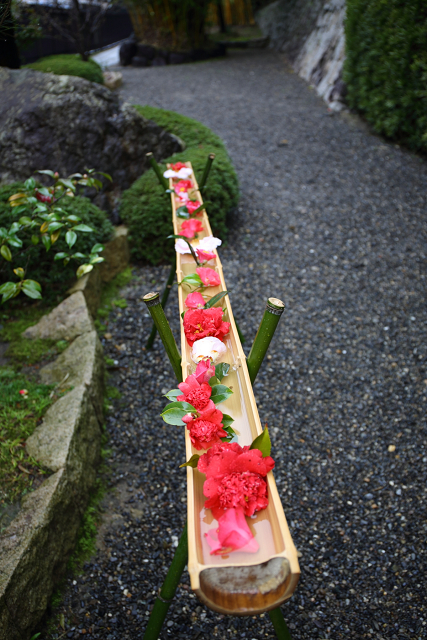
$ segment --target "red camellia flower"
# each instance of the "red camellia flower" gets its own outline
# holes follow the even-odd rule
[[[41,194],[37,189],[35,192],[36,199],[43,203],[51,203],[53,198],[54,197],[50,195],[48,196]]]
[[[223,430],[222,418],[223,414],[217,409],[212,401],[213,409],[209,403],[207,408],[199,412],[200,416],[194,419],[190,413],[182,419],[187,425],[191,441],[196,450],[207,449],[217,443],[221,442],[220,438],[228,436],[227,432]]]
[[[192,200],[188,200],[186,203],[187,211],[188,209],[189,214],[192,214],[197,208],[201,206],[201,202],[197,200],[193,201]],[[201,214],[202,212],[200,211],[199,213]]]
[[[199,459],[198,470],[207,475],[203,490],[205,495],[208,499],[205,504],[205,508],[210,508],[217,519],[223,515],[225,509],[234,508],[243,508],[245,515],[251,516],[257,511],[265,509],[268,505],[267,485],[264,479],[268,472],[274,468],[274,460],[269,456],[263,457],[262,452],[257,449],[250,450],[249,446],[241,447],[236,443],[221,443],[215,445]]]
[[[206,267],[200,267],[195,270],[200,277],[202,281],[205,286],[216,286],[221,284],[219,276],[217,272],[210,268]]]
[[[189,345],[193,346],[194,342],[208,336],[212,336],[222,340],[229,331],[231,323],[222,321],[223,312],[220,307],[206,309],[191,309],[185,313],[183,322],[185,335]]]
[[[196,248],[196,252],[198,259],[202,261],[203,262],[213,259],[217,258],[216,257],[215,253],[202,250],[203,249]]]
[[[170,167],[173,171],[177,172],[182,168],[186,168],[186,167],[185,163],[180,162],[176,162],[178,163],[172,164],[171,163]]]
[[[193,239],[197,233],[203,231],[203,227],[202,223],[198,220],[194,219],[188,219],[184,220],[181,226],[180,234],[188,238],[189,239]]]
[[[174,190],[177,195],[179,195],[182,193],[186,193],[186,192],[193,187],[191,180],[179,180],[174,186]]]
[[[203,308],[205,305],[205,301],[201,294],[198,292],[193,292],[187,296],[184,304],[189,308],[195,309],[199,308]]]
[[[210,400],[212,389],[210,385],[204,382],[199,383],[195,375],[191,375],[186,378],[186,380],[178,385],[178,388],[182,391],[183,395],[177,396],[177,401],[184,401],[189,403],[199,412],[207,408],[208,404],[210,408],[215,407],[214,403]]]

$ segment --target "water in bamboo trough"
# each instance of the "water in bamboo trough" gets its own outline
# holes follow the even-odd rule
[[[213,553],[208,541],[209,532],[217,529],[218,523],[210,509],[205,508],[206,497],[203,492],[205,476],[195,468],[187,466],[188,526],[188,567],[192,588],[203,602],[212,609],[224,614],[249,615],[273,609],[291,597],[299,579],[299,567],[296,550],[291,536],[272,472],[267,473],[268,507],[246,519],[258,549],[250,552],[243,547],[221,555]],[[244,352],[242,348],[228,294],[214,305],[224,308],[224,320],[230,323],[229,333],[222,339],[227,350],[216,360],[216,364],[223,362],[231,365],[227,376],[223,381],[234,393],[217,407],[224,414],[233,418],[234,440],[242,447],[252,443],[263,431],[260,421]],[[186,311],[185,300],[195,287],[184,283],[183,279],[196,273],[197,265],[192,253],[181,253],[177,251],[177,275],[180,315]],[[205,299],[227,291],[221,264],[216,247],[210,251],[214,256],[204,266],[214,270],[219,278],[219,284],[203,290]],[[187,340],[181,322],[182,372],[183,381],[195,371],[194,353]],[[172,202],[174,234],[180,236],[184,219],[179,217],[182,201],[174,188],[177,182],[170,176],[169,181]],[[191,242],[193,250],[204,246],[204,239],[213,236],[206,211],[202,211],[197,217],[204,227]],[[193,201],[203,202],[190,162],[185,165],[191,171],[189,178],[192,182],[190,196]],[[194,448],[187,429],[185,433],[187,461],[194,455],[204,453]],[[280,314],[283,309],[283,302],[272,297],[269,304],[271,312]]]

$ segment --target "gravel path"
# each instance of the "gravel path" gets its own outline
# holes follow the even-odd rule
[[[124,69],[123,97],[131,102],[169,108],[203,121],[224,139],[238,171],[242,189],[241,203],[234,217],[228,245],[220,252],[236,318],[251,345],[268,294],[284,299],[287,307],[267,360],[254,386],[261,417],[272,430],[277,481],[294,540],[301,554],[301,580],[293,599],[282,608],[294,640],[360,638],[421,640],[427,637],[426,583],[426,409],[427,405],[425,272],[426,268],[426,162],[366,132],[344,116],[330,114],[322,101],[271,52],[233,54],[229,59],[194,65],[149,69]],[[129,305],[109,320],[113,341],[105,341],[106,353],[120,362],[121,368],[113,375],[122,393],[107,421],[113,454],[110,459],[116,491],[108,495],[97,557],[87,564],[83,576],[67,586],[61,611],[65,614],[66,637],[110,640],[141,639],[149,606],[163,578],[185,517],[185,472],[177,468],[184,459],[184,439],[180,429],[166,428],[158,416],[163,405],[162,392],[175,384],[159,343],[150,354],[141,349],[151,324],[139,296],[158,287],[167,277],[167,267],[135,269],[136,278],[124,293]],[[267,615],[243,619],[220,616],[201,606],[191,591],[185,574],[161,638],[242,638],[256,640],[275,637]],[[174,294],[168,313],[177,336],[178,312]]]

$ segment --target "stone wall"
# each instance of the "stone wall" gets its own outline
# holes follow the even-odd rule
[[[342,69],[345,53],[344,21],[345,15],[345,0],[279,0],[261,10],[257,15],[257,21],[264,34],[270,36],[270,46],[286,55],[296,72],[314,87],[333,110],[340,110],[344,107],[345,86],[342,80]]]

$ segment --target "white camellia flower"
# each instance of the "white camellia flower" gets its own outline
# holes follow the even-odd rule
[[[212,236],[207,236],[201,239],[197,247],[198,248],[205,251],[210,252],[212,251],[222,244],[222,241],[218,238],[215,237],[211,235]]]
[[[182,168],[177,172],[171,169],[166,170],[163,175],[166,179],[172,178],[183,179],[187,179],[191,176],[192,172],[192,169],[188,168]]]
[[[186,241],[181,238],[180,238],[176,240],[175,245],[175,250],[177,253],[184,254],[188,254],[192,253]]]
[[[214,362],[226,352],[227,348],[222,341],[215,337],[206,337],[196,341],[193,345],[191,353],[192,359],[195,363],[197,363],[206,358],[210,358]]]

